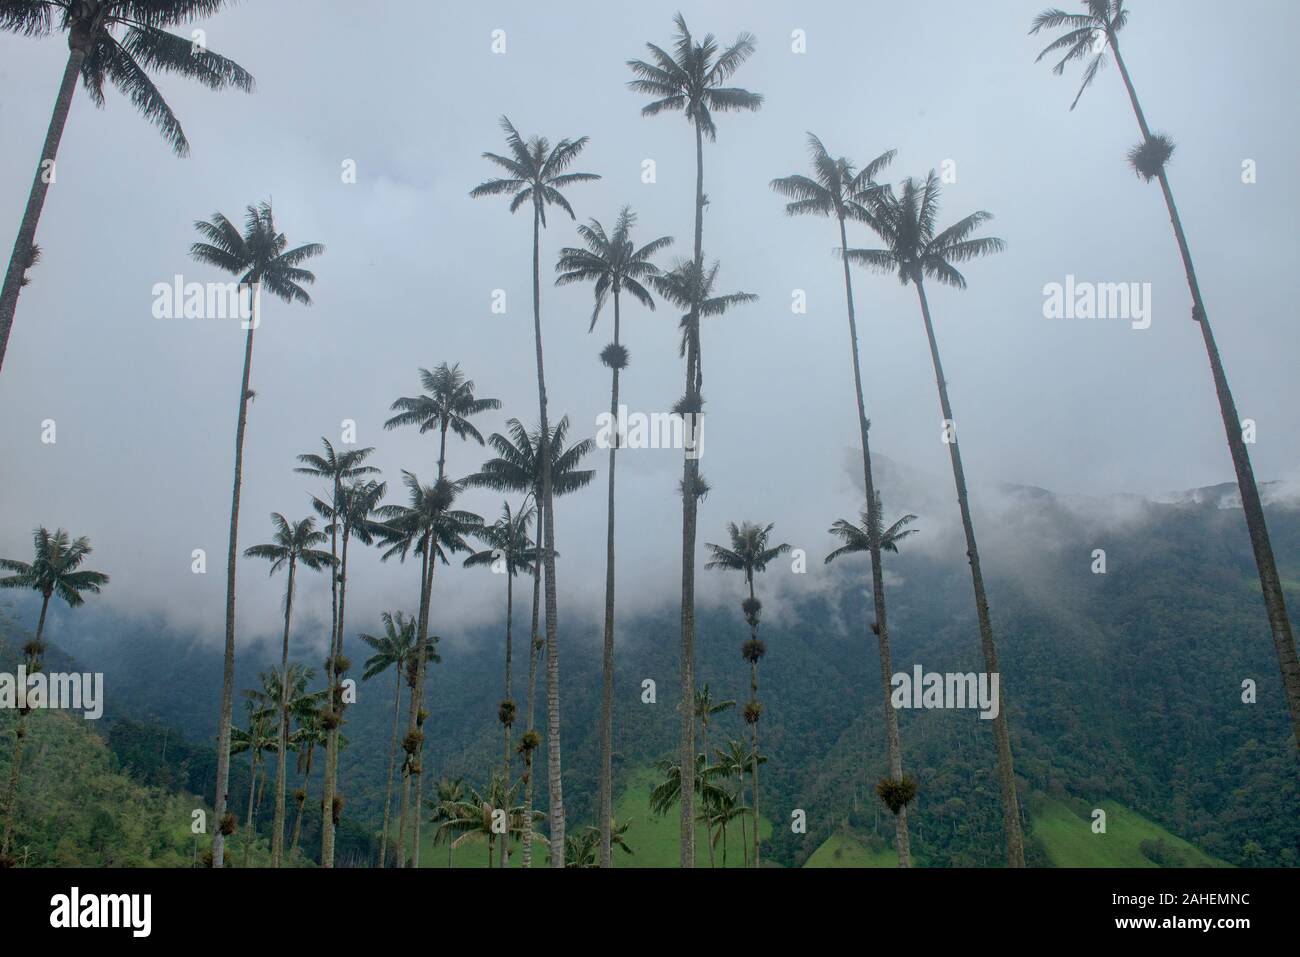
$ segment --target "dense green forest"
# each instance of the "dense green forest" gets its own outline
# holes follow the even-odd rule
[[[1109,527],[1099,517],[1116,503],[1097,501],[1095,513],[1037,489],[1010,491],[1002,540],[1018,547],[990,549],[991,585],[1003,634],[1030,865],[1051,866],[1056,831],[1100,848],[1084,861],[1107,861],[1106,837],[1088,830],[1092,808],[1127,808],[1214,859],[1241,866],[1300,864],[1300,796],[1278,678],[1256,612],[1248,543],[1233,509],[1218,507],[1220,491],[1209,490],[1200,504],[1127,503],[1133,517]],[[215,762],[212,696],[221,662],[215,650],[161,628],[89,611],[62,619],[53,639],[84,669],[105,671],[110,703],[102,723],[46,714],[31,738],[55,749],[22,805],[79,818],[76,829],[49,828],[50,818],[22,816],[21,838],[51,864],[70,859],[83,843],[93,861],[104,860],[102,829],[109,826],[132,858],[170,864],[188,855],[188,815],[212,789]],[[864,600],[851,566],[813,573],[832,577],[833,588],[798,601],[768,623],[765,777],[770,863],[799,867],[826,845],[817,862],[844,866],[891,859],[889,816],[872,791],[886,764],[874,701],[863,692],[879,672],[875,649],[858,628]],[[974,710],[901,711],[901,733],[919,786],[912,815],[913,852],[922,867],[1001,864],[991,738]],[[444,639],[428,695],[431,775],[482,782],[500,752],[494,709],[479,690],[497,677],[502,637],[497,628]],[[616,676],[615,793],[646,789],[655,762],[671,754],[675,739],[673,613],[630,621]],[[907,627],[897,629],[896,669],[979,670],[962,566],[916,549],[893,557],[890,597]],[[339,837],[340,862],[368,861],[376,855],[390,700],[386,690],[365,683],[350,714],[339,774],[348,784]],[[594,770],[599,758],[599,635],[573,631],[568,661],[574,688],[563,718],[573,748],[565,769],[570,818],[580,825],[595,821]],[[720,699],[743,695],[742,628],[726,608],[702,610],[699,672]],[[1300,555],[1300,511],[1275,506],[1268,515],[1282,555]],[[97,769],[73,794],[50,799],[63,761]],[[1142,848],[1146,859],[1169,866],[1206,860],[1152,840]],[[26,603],[14,603],[0,625],[8,647],[24,633]],[[269,644],[240,661],[241,687],[275,654]],[[232,789],[242,816],[248,783],[247,757],[232,764]],[[307,814],[302,841],[308,863],[318,847],[319,821]],[[735,711],[716,717],[715,740],[741,735]],[[1107,548],[1108,573],[1092,574],[1090,552],[1101,536]],[[257,854],[266,855],[269,810],[264,802]],[[658,703],[642,704],[641,681],[657,681]],[[1257,682],[1258,704],[1242,704],[1241,682]],[[671,820],[636,821],[632,833],[648,834]],[[807,834],[792,833],[790,813],[806,812]],[[166,820],[158,838],[144,837],[148,820]],[[57,734],[43,725],[86,725]],[[632,854],[615,865],[647,863]]]

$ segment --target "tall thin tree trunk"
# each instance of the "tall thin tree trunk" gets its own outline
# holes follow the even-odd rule
[[[1013,763],[1005,705],[1005,684],[1000,673],[986,594],[969,505],[967,487],[954,425],[948,445],[971,571],[982,648],[986,672],[1000,675],[998,711],[993,721],[997,755],[997,766],[1002,805],[1007,864],[1011,867],[1024,867],[1024,852]],[[916,284],[934,368],[944,422],[950,424],[954,422],[923,282],[918,278]]]
[[[884,713],[891,778],[898,782],[903,776],[900,739],[897,714],[890,701],[892,673],[892,661],[889,640],[880,542],[876,531],[882,526],[874,483],[869,437],[870,424],[866,414],[860,363],[855,310],[850,271],[847,256],[842,255],[856,402],[863,457],[864,486],[868,515],[868,532],[875,625],[880,660]],[[902,808],[896,816],[896,847],[900,867],[910,867],[910,836],[908,830],[906,808]],[[848,250],[844,218],[838,220],[842,250]]]
[[[287,758],[289,739],[289,688],[288,661],[290,626],[296,566],[295,556],[290,555],[286,591],[285,622],[282,646],[280,719],[279,723],[275,806],[272,841],[272,868],[279,868],[282,864],[286,810],[286,790]]]
[[[332,679],[330,705],[335,717],[335,722],[328,735],[324,788],[322,827],[322,867],[330,868],[334,867],[335,834],[334,805],[337,800],[337,782],[342,716],[344,711],[341,675],[338,665],[342,657],[347,563],[350,535],[350,529],[345,520],[342,526],[342,542],[338,577],[336,622],[330,657]],[[334,506],[335,515],[333,524],[338,525],[340,504],[336,495]]]
[[[301,834],[301,828],[304,811],[309,802],[310,780],[315,743],[311,742],[308,747],[303,785],[303,799],[298,806],[290,846],[289,855],[291,856],[298,846]]]
[[[21,713],[15,735],[14,757],[6,794],[4,817],[5,822],[3,839],[0,843],[0,854],[8,856],[12,847],[16,818],[18,791],[21,773],[23,747],[26,734],[27,714]],[[43,593],[43,599],[34,640],[38,647],[41,642],[51,593]],[[29,656],[28,660],[29,666],[36,660],[34,656]]]
[[[701,743],[702,749],[705,759],[704,766],[708,766],[709,747],[708,746],[708,713],[706,709],[701,716]],[[712,835],[711,833],[708,841],[709,861],[709,865],[711,869],[716,866]]]
[[[681,713],[680,763],[682,778],[680,820],[681,841],[679,863],[680,867],[693,868],[695,859],[694,774],[694,590],[698,497],[698,460],[689,449],[684,456],[682,491],[683,511],[681,638]],[[688,319],[686,396],[688,403],[687,413],[696,412],[691,421],[697,423],[701,408],[699,361],[699,301],[692,301]],[[697,122],[694,126],[697,164],[694,236],[694,266],[697,283],[702,273],[702,221],[704,205],[702,132]]]
[[[25,272],[29,265],[37,228],[50,183],[55,174],[55,161],[70,109],[79,73],[86,56],[87,49],[70,44],[69,54],[24,212],[0,293],[0,368],[2,368]]]
[[[607,556],[602,674],[600,815],[601,846],[600,851],[600,867],[612,868],[611,832],[612,828],[612,719],[613,697],[615,584],[615,488],[616,454],[621,438],[617,429],[620,369],[616,364],[612,370],[611,401],[611,416],[615,424],[613,441],[609,450],[608,498],[607,507]],[[614,346],[620,345],[620,312],[619,291],[616,286],[613,293],[614,311]]]
[[[540,602],[541,589],[540,580],[542,565],[539,552],[534,561],[531,603],[531,626],[529,646],[529,671],[527,695],[527,731],[533,732],[535,712],[534,706],[539,634]],[[525,817],[522,856],[522,866],[530,869],[532,865],[533,818],[533,788],[532,755],[531,751],[525,754],[526,768],[525,793]],[[540,496],[533,496],[538,500],[539,530],[543,517],[544,510],[540,502]]]
[[[238,410],[228,554],[222,705],[219,727],[214,816],[218,824],[213,837],[213,868],[224,867],[224,836],[221,832],[220,823],[226,814],[229,779],[231,728],[233,719],[236,567],[238,552],[238,522],[242,477],[244,440],[246,432],[254,332],[259,323],[259,295],[256,291],[261,279],[253,276],[251,299],[252,310],[247,332]]]
[[[505,701],[512,703],[512,632],[514,567],[508,563],[507,568],[507,607],[506,638]],[[507,797],[506,802],[509,806],[510,777],[511,724],[506,722],[503,726],[503,791]],[[508,867],[509,855],[509,835],[507,834],[501,843],[501,867]]]
[[[397,675],[394,701],[393,722],[390,745],[390,755],[386,777],[386,790],[381,837],[381,843],[379,859],[379,868],[384,869],[386,865],[386,856],[389,831],[393,786],[393,774],[396,757],[400,716],[401,685],[404,676],[402,662],[398,660],[395,664]]]
[[[743,866],[748,869],[749,863],[748,838],[746,823],[746,815],[742,812],[739,816],[742,827],[742,852]],[[738,777],[739,783],[738,798],[739,802],[743,804],[744,789],[744,769],[742,763]]]
[[[761,866],[760,842],[759,777],[758,714],[751,724],[752,748],[751,760],[753,831],[753,866],[757,868]],[[751,660],[751,700],[758,705],[758,676],[757,665],[758,659],[755,655]],[[751,622],[751,641],[758,643],[756,617]],[[755,601],[752,573],[746,573],[749,580],[749,591],[751,602]]]
[[[535,344],[539,400],[541,474],[542,498],[545,508],[544,528],[545,612],[546,644],[547,740],[549,807],[549,837],[552,868],[564,867],[564,844],[565,828],[561,760],[559,668],[557,640],[558,616],[555,575],[553,499],[550,439],[540,314],[540,263],[539,259],[541,200],[540,193],[535,201],[533,249],[533,293]]]
[[[243,864],[244,869],[249,867],[251,847],[255,837],[255,830],[253,825],[254,805],[258,772],[258,761],[256,749],[250,749],[250,761],[251,769],[249,797],[245,833]],[[252,723],[250,719],[250,737],[252,732]]]
[[[418,728],[418,711],[422,701],[422,667],[424,655],[423,645],[427,627],[427,606],[426,601],[428,585],[429,543],[421,551],[421,587],[417,615],[417,663],[409,701],[408,732],[414,735]],[[405,852],[413,764],[419,759],[414,752],[408,752],[402,766],[402,787],[396,849],[396,859],[398,868],[405,868],[407,864]]]
[[[1196,275],[1188,243],[1166,173],[1162,167],[1158,177],[1179,250],[1193,304],[1193,319],[1199,322],[1239,489],[1272,637],[1279,663],[1285,696],[1298,749],[1300,745],[1300,662],[1253,469],[1242,433],[1242,425],[1213,334]],[[1144,141],[1149,140],[1151,133],[1113,31],[1108,31],[1109,40]]]
[[[423,728],[426,718],[422,713],[425,700],[429,663],[423,653],[420,657],[421,667],[419,672],[418,703],[416,714],[417,726],[420,736],[416,752],[416,762],[413,768],[414,782],[413,827],[411,867],[419,868],[421,848],[422,800],[424,735]],[[436,557],[431,544],[423,616],[424,625],[420,648],[427,640],[430,627],[430,610],[433,582],[436,569]]]

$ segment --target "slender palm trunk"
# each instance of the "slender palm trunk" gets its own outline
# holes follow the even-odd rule
[[[957,438],[954,431],[948,444],[974,589],[981,643],[986,671],[991,675],[1000,673],[986,594],[969,505],[967,487]],[[1000,675],[998,711],[993,721],[997,755],[997,766],[1002,805],[1007,864],[1011,867],[1024,867],[1024,849],[1005,703],[1004,683]],[[934,367],[944,423],[954,422],[923,282],[918,279],[915,281]]]
[[[701,715],[701,743],[702,749],[705,759],[705,767],[708,766],[709,747],[708,746],[708,714],[707,710]],[[716,866],[712,834],[711,834],[708,842],[709,860],[709,865],[711,869]]]
[[[751,724],[751,745],[752,749],[751,760],[753,835],[753,867],[758,868],[761,862],[760,851],[759,767],[758,724],[757,716]],[[758,685],[757,656],[752,656],[751,661],[751,701],[758,703]],[[749,593],[751,601],[755,600],[752,573],[746,573],[749,580]],[[756,618],[751,624],[751,641],[758,643]]]
[[[739,816],[742,827],[742,862],[744,867],[748,869],[749,863],[748,838],[746,819],[746,815],[742,812]],[[738,801],[743,804],[744,788],[744,769],[742,763],[738,777]]]
[[[424,699],[424,682],[426,665],[424,648],[427,642],[433,555],[433,541],[431,535],[426,538],[421,557],[421,588],[417,624],[417,656],[416,679],[410,698],[408,730],[412,734],[421,733],[422,723],[420,713]],[[408,753],[403,766],[403,782],[396,851],[398,867],[408,867],[405,852],[408,822],[412,824],[411,831],[417,843],[412,853],[411,866],[418,866],[419,794],[417,789],[413,809],[410,803],[413,786],[419,786],[419,763],[422,757],[422,748],[417,746],[416,750]]]
[[[334,806],[337,801],[337,780],[342,716],[344,708],[339,663],[342,657],[347,563],[351,528],[345,522],[342,527],[341,553],[338,574],[336,620],[330,656],[331,668],[331,693],[330,706],[335,717],[334,725],[328,733],[324,789],[322,827],[322,867],[330,868],[334,866],[335,833]],[[334,524],[338,523],[339,502],[336,496],[334,508],[336,512]]]
[[[285,604],[285,622],[282,646],[280,718],[279,724],[275,805],[272,841],[272,868],[279,868],[282,864],[286,807],[286,792],[287,756],[289,741],[289,688],[288,661],[290,626],[296,566],[296,558],[291,554],[289,562]]]
[[[0,293],[0,368],[2,368],[25,272],[30,263],[37,228],[50,183],[55,171],[54,164],[69,113],[78,77],[88,49],[80,44],[74,45],[70,42],[69,54],[24,212]]]
[[[5,800],[3,839],[0,843],[0,855],[8,856],[11,849],[15,829],[18,791],[22,765],[23,747],[26,734],[27,713],[20,713],[18,725],[15,731],[15,748]],[[43,593],[43,599],[34,640],[38,646],[41,642],[51,593]],[[36,659],[30,656],[27,664],[31,665]]]
[[[1202,298],[1188,243],[1166,173],[1162,167],[1158,177],[1179,250],[1193,304],[1193,319],[1199,321],[1241,498],[1272,637],[1282,676],[1284,691],[1298,748],[1300,744],[1300,663],[1261,501],[1248,451],[1242,435],[1242,426]],[[1144,141],[1150,139],[1151,133],[1114,34],[1110,31],[1109,39]]]
[[[890,702],[892,665],[887,619],[880,543],[876,531],[881,526],[875,489],[869,439],[870,424],[866,414],[861,372],[854,301],[848,260],[845,255],[842,259],[844,275],[857,412],[863,453],[864,488],[867,502],[869,542],[874,612],[881,671],[883,701],[890,775],[893,780],[902,780],[903,774],[897,712]],[[902,808],[896,816],[896,848],[900,867],[910,867],[910,844],[906,808]],[[842,250],[848,250],[844,218],[839,217],[839,226]]]
[[[416,868],[420,867],[422,813],[423,752],[424,748],[423,727],[426,719],[423,708],[429,663],[425,655],[421,653],[417,695],[419,703],[415,712],[417,729],[420,735],[416,753],[416,760],[412,770],[414,778],[414,801],[412,809],[413,825],[411,867]],[[433,582],[436,569],[436,554],[431,543],[426,582],[423,615],[423,625],[420,648],[427,641],[430,625],[430,610]]]
[[[228,554],[222,705],[219,728],[214,815],[218,824],[213,837],[213,868],[224,867],[224,837],[219,824],[226,814],[229,779],[231,728],[233,719],[236,567],[238,552],[238,523],[243,464],[244,439],[246,430],[254,334],[259,321],[259,297],[256,291],[259,280],[255,275],[251,284],[254,290],[251,297],[252,313],[247,332],[238,410]]]
[[[332,507],[335,513],[330,523],[331,551],[331,628],[327,651],[327,690],[328,710],[336,713],[337,683],[333,660],[338,629],[338,593],[340,570],[338,566],[338,528],[337,515],[341,492],[341,477],[337,472],[333,477],[333,490]],[[333,844],[332,806],[334,793],[334,784],[330,776],[330,756],[333,750],[334,732],[328,730],[326,738],[326,765],[323,784],[322,813],[322,847],[328,834],[331,848]],[[332,853],[328,864],[322,855],[322,867],[332,867]]]
[[[531,626],[529,646],[529,671],[527,695],[527,730],[533,732],[535,712],[534,705],[539,636],[540,599],[541,591],[540,577],[543,563],[538,558],[534,560],[531,606]],[[532,751],[525,753],[525,817],[522,856],[522,866],[529,869],[532,865],[533,815],[533,790]],[[538,507],[539,527],[544,519],[544,509],[539,501]]]
[[[381,843],[379,859],[379,868],[384,869],[386,865],[386,856],[389,833],[393,786],[393,773],[395,765],[400,717],[401,686],[403,678],[403,662],[399,660],[394,664],[397,675],[394,702],[393,721],[390,745],[390,755],[386,777],[386,790],[381,837]]]
[[[303,785],[303,799],[298,806],[290,845],[289,856],[298,848],[301,832],[301,828],[304,811],[309,802],[310,781],[315,744],[314,742],[308,744]]]
[[[533,293],[535,346],[539,399],[541,475],[542,501],[545,507],[544,542],[547,718],[547,744],[551,867],[564,867],[564,843],[565,829],[561,761],[559,668],[557,641],[558,615],[555,577],[553,499],[549,428],[540,313],[540,268],[539,259],[541,200],[539,193],[534,210],[533,265]]]
[[[620,439],[616,426],[609,453],[608,498],[607,509],[607,554],[602,681],[600,809],[600,829],[601,835],[600,866],[606,868],[612,867],[611,839],[612,819],[612,718],[613,696],[615,580],[615,486],[616,454]],[[617,423],[620,371],[616,364],[612,371],[611,400],[611,418]],[[619,290],[614,288],[614,346],[620,345],[620,313]]]
[[[508,564],[507,569],[507,606],[506,639],[505,701],[512,702],[512,632],[514,567]],[[508,797],[510,790],[511,723],[503,723],[503,791]],[[501,867],[508,867],[509,853],[508,834],[501,844]]]
[[[243,861],[243,868],[249,868],[251,847],[255,838],[254,819],[254,803],[258,774],[258,752],[254,749],[250,749],[250,756],[251,771],[249,796],[246,822]],[[250,722],[250,734],[253,729]]]
[[[694,685],[694,590],[698,497],[698,460],[689,450],[684,457],[682,492],[683,511],[681,638],[681,711],[680,764],[682,776],[680,820],[681,841],[679,863],[681,867],[694,867],[695,854],[694,807],[694,722],[693,707]],[[686,391],[689,413],[694,409],[697,423],[701,406],[699,361],[699,320],[698,301],[692,301],[688,321]],[[697,164],[694,237],[694,265],[697,281],[702,271],[702,221],[704,204],[702,132],[697,122],[694,126]]]

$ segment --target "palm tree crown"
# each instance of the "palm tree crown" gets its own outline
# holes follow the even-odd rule
[[[34,589],[47,599],[52,595],[57,595],[70,607],[78,607],[84,603],[83,592],[98,593],[109,581],[109,576],[96,571],[78,570],[92,550],[89,539],[83,536],[73,540],[67,531],[61,528],[52,533],[40,526],[33,533],[33,561],[29,563],[13,559],[0,559],[0,569],[15,573],[0,579],[0,588],[13,588]]]
[[[1063,58],[1053,67],[1054,75],[1062,75],[1069,64],[1086,59],[1091,54],[1092,59],[1084,70],[1082,81],[1070,109],[1074,109],[1085,91],[1093,82],[1105,61],[1107,45],[1127,23],[1128,15],[1122,0],[1085,0],[1086,14],[1069,14],[1058,9],[1045,10],[1034,18],[1029,35],[1036,35],[1041,31],[1065,27],[1065,31],[1040,52],[1035,62],[1039,62],[1052,53],[1065,51]]]
[[[86,53],[80,69],[83,86],[96,107],[105,105],[104,86],[107,79],[136,106],[145,118],[154,123],[178,156],[188,155],[190,146],[178,120],[148,74],[170,72],[196,80],[214,91],[232,86],[250,93],[254,88],[254,78],[236,63],[168,30],[196,18],[210,16],[225,5],[224,0],[173,0],[163,3],[140,0],[105,0],[96,3],[83,0],[6,0],[0,4],[0,31],[41,38],[56,30],[69,34],[69,45]]]
[[[314,570],[319,570],[333,565],[335,560],[329,552],[313,547],[328,540],[326,533],[317,529],[315,519],[309,516],[293,524],[280,513],[272,513],[271,518],[275,530],[272,543],[250,546],[244,551],[245,556],[265,559],[271,562],[270,574],[274,574],[292,560]]]
[[[763,572],[772,560],[790,551],[791,547],[787,542],[769,548],[769,536],[774,524],[763,526],[746,521],[739,526],[730,522],[727,526],[731,541],[731,548],[705,543],[712,557],[705,565],[706,569],[738,570],[744,572],[747,583],[751,583],[756,572]]]
[[[627,64],[636,78],[628,82],[629,89],[653,98],[641,111],[644,116],[652,116],[664,111],[684,111],[686,118],[711,140],[716,140],[716,127],[711,113],[760,109],[763,99],[761,95],[740,88],[722,86],[755,51],[755,38],[748,32],[741,32],[732,45],[721,51],[716,38],[708,33],[698,43],[692,36],[682,15],[677,13],[674,20],[678,30],[671,55],[655,44],[646,43],[652,62],[631,59]]]
[[[417,425],[421,434],[435,430],[450,431],[462,439],[472,439],[480,445],[485,444],[482,435],[469,421],[469,417],[502,407],[500,401],[492,398],[477,399],[474,394],[475,384],[465,376],[458,364],[449,366],[444,361],[432,371],[421,368],[419,372],[424,394],[414,397],[401,397],[394,401],[391,408],[399,413],[384,422],[385,430],[405,425]]]
[[[287,237],[276,229],[271,203],[264,202],[246,209],[245,227],[242,234],[221,212],[214,213],[211,221],[196,221],[194,227],[207,241],[191,244],[191,256],[198,261],[240,276],[239,283],[263,288],[285,301],[309,305],[312,299],[302,287],[316,281],[313,273],[300,267],[303,262],[324,252],[324,246],[315,242],[288,249]]]
[[[594,304],[589,331],[594,329],[600,313],[610,294],[617,295],[625,289],[650,310],[656,308],[653,299],[643,283],[660,272],[649,258],[673,243],[672,237],[663,236],[636,249],[629,236],[637,218],[627,205],[620,210],[612,233],[607,233],[601,223],[594,219],[577,229],[587,249],[566,247],[561,250],[555,269],[562,274],[556,279],[556,286],[582,282],[594,282]]]
[[[861,524],[855,524],[844,519],[836,520],[828,531],[842,540],[844,544],[826,556],[824,562],[828,564],[837,558],[850,553],[869,552],[871,545],[871,525],[873,514],[876,527],[874,530],[882,552],[898,553],[897,543],[918,530],[906,527],[916,520],[917,516],[910,514],[905,515],[886,529],[883,525],[880,497],[877,492],[875,512],[864,508],[861,514]]]
[[[507,434],[495,433],[489,437],[488,442],[498,455],[484,463],[479,472],[465,478],[463,484],[470,487],[484,487],[499,491],[512,491],[535,494],[540,490],[541,474],[539,449],[541,442],[540,427],[528,431],[518,419],[512,418],[506,422]],[[594,441],[588,437],[565,448],[565,443],[570,425],[568,417],[564,416],[552,429],[549,444],[553,495],[558,497],[585,487],[594,479],[595,471],[577,468],[582,459],[594,449]]]
[[[932,169],[923,184],[910,177],[901,184],[901,195],[897,196],[888,188],[872,199],[869,224],[886,244],[885,249],[848,249],[845,254],[851,261],[882,272],[896,272],[903,285],[927,278],[961,289],[966,287],[966,280],[953,265],[1005,250],[1005,241],[994,237],[970,238],[974,231],[993,218],[991,213],[979,211],[936,233],[936,221],[940,191],[939,179]]]
[[[590,141],[586,135],[573,140],[562,139],[552,147],[546,137],[532,136],[526,142],[507,117],[502,116],[499,121],[510,151],[509,157],[485,151],[482,156],[505,170],[510,176],[485,181],[469,192],[471,197],[507,195],[512,197],[509,211],[514,212],[527,201],[532,201],[542,227],[546,225],[546,205],[557,205],[576,219],[575,213],[561,191],[564,186],[600,179],[598,174],[565,172]]]
[[[787,215],[809,214],[834,217],[840,220],[866,221],[870,218],[867,204],[881,189],[874,179],[896,157],[896,150],[886,151],[859,170],[846,157],[832,158],[817,135],[808,132],[808,146],[813,169],[813,177],[798,174],[772,180],[770,185],[775,192],[790,199],[786,206]]]

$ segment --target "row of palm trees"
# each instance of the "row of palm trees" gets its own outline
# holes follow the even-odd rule
[[[889,273],[914,286],[932,360],[966,544],[985,668],[1000,671],[959,445],[927,294],[927,281],[964,289],[960,264],[1003,250],[1003,240],[975,235],[992,215],[980,210],[940,229],[938,177],[906,178],[897,189],[876,182],[896,154],[886,151],[860,168],[809,136],[813,172],[772,181],[790,213],[834,217],[840,240],[866,506],[861,527],[872,570],[873,618],[879,648],[890,773],[880,787],[896,798],[914,789],[903,770],[896,715],[888,703],[891,663],[881,561],[887,535],[873,476],[850,263]],[[647,58],[630,60],[630,90],[649,97],[642,115],[681,111],[693,129],[696,159],[693,254],[660,271],[650,260],[672,242],[665,236],[638,247],[630,240],[636,217],[625,207],[609,231],[593,220],[578,232],[586,248],[565,248],[559,259],[560,283],[594,283],[593,327],[607,299],[614,299],[614,340],[600,355],[611,372],[611,408],[617,409],[620,372],[629,360],[619,329],[622,291],[653,309],[652,289],[680,310],[686,389],[674,407],[692,426],[704,407],[701,319],[755,299],[750,293],[716,294],[717,263],[706,266],[703,243],[704,143],[717,140],[716,114],[759,110],[763,96],[728,84],[756,49],[748,32],[724,47],[711,34],[696,38],[679,13],[670,49],[647,43]],[[538,541],[507,561],[507,631],[512,625],[514,575],[533,572],[533,614],[545,622],[530,643],[530,699],[538,653],[545,651],[549,838],[552,864],[563,865],[566,840],[561,770],[560,695],[554,504],[559,489],[546,387],[541,316],[541,232],[555,207],[577,219],[565,191],[599,177],[571,169],[589,140],[525,137],[504,117],[505,153],[484,153],[498,174],[471,191],[471,196],[507,196],[511,213],[527,206],[532,212],[533,317],[539,428],[529,435],[516,421],[536,468],[527,476],[485,469],[471,483],[523,492],[524,505],[503,512],[502,540],[520,544],[535,521]],[[445,479],[446,432],[484,441],[452,424],[474,413],[452,409],[474,391],[431,380],[456,371],[445,366],[425,380],[425,395],[398,402],[389,427],[412,423],[442,433],[436,481],[428,486],[406,472],[409,506],[380,506],[385,489],[362,463],[369,449],[327,453],[303,467],[329,483],[328,498],[315,500],[330,540],[332,627],[326,670],[328,706],[322,858],[332,863],[339,741],[348,663],[343,653],[347,558],[350,541],[382,540],[392,557],[421,556],[421,591],[415,626],[417,648],[427,643],[434,570],[450,551],[460,550],[470,519],[452,507],[461,485]],[[146,71],[173,69],[213,87],[252,88],[252,78],[235,64],[170,33],[168,29],[223,6],[220,1],[156,5],[124,0],[1,0],[0,29],[38,37],[58,28],[69,35],[70,59],[0,299],[0,363],[20,288],[35,257],[35,228],[48,184],[40,167],[53,160],[79,72],[96,101],[105,78],[127,91],[181,154],[184,136]],[[1295,731],[1300,744],[1300,665],[1246,447],[1166,174],[1173,142],[1150,132],[1116,39],[1129,18],[1123,0],[1085,0],[1083,14],[1044,11],[1030,31],[1064,30],[1041,54],[1063,53],[1055,72],[1092,55],[1080,93],[1091,83],[1108,52],[1115,57],[1144,139],[1129,157],[1138,174],[1161,184],[1215,382]],[[290,247],[266,203],[248,208],[242,231],[220,214],[199,223],[193,256],[287,302],[311,303],[305,289],[315,278],[303,265],[324,250],[318,243]],[[227,575],[225,657],[215,807],[222,824],[214,837],[213,866],[222,866],[232,728],[237,537],[255,317],[248,325],[237,415]],[[615,585],[615,445],[610,451],[600,786],[600,861],[609,865],[612,842],[611,752]],[[709,488],[688,448],[682,472],[681,701],[693,700],[695,558],[699,503]],[[408,714],[396,852],[402,861],[410,821],[413,862],[418,863],[421,787],[426,658],[417,656]],[[680,864],[695,864],[696,724],[690,707],[682,707],[678,766],[681,770]],[[1024,864],[1006,706],[993,721],[1008,865]],[[759,602],[751,593],[743,610],[750,628],[752,735],[756,752],[758,714]],[[508,638],[505,697],[499,710],[505,754],[503,788],[508,789],[513,708]],[[887,800],[896,811],[899,864],[909,864],[906,801]],[[851,246],[848,224],[865,225],[880,244]],[[525,763],[531,794],[531,749],[538,745],[530,700]],[[285,734],[285,701],[280,700],[279,739]]]

